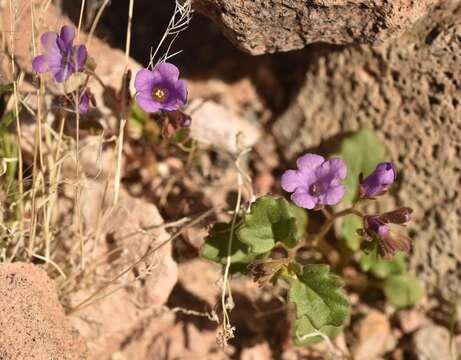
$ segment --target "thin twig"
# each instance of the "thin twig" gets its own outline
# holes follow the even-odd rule
[[[22,244],[24,240],[24,232],[25,228],[24,219],[24,215],[25,211],[24,206],[24,186],[23,182],[24,178],[23,173],[22,139],[21,123],[19,116],[19,98],[17,86],[17,81],[15,77],[16,68],[15,67],[15,45],[14,36],[16,32],[15,26],[16,22],[16,9],[13,7],[12,0],[9,0],[9,5],[11,17],[10,39],[11,43],[11,64],[13,80],[14,108],[17,131],[18,155],[18,183],[19,199],[18,203],[19,215],[18,213],[19,221],[19,236],[18,243]]]
[[[164,55],[160,58],[158,62],[163,62],[180,52],[176,52],[174,55],[168,56],[174,42],[180,33],[187,29],[191,20],[192,16],[192,5],[191,0],[187,0],[181,4],[180,0],[175,0],[175,8],[174,12],[166,29],[156,49],[153,54],[151,53],[149,65],[149,68],[153,68],[155,63],[155,59],[160,49],[169,36],[173,36],[168,44],[167,49]]]
[[[110,0],[105,0],[104,2],[98,10],[91,27],[90,30],[86,43],[88,47],[90,46],[92,38],[93,38],[95,30],[97,26],[104,11],[108,4],[109,4]]]

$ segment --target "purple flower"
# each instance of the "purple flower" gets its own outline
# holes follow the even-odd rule
[[[404,225],[409,221],[412,210],[409,208],[399,208],[399,209],[379,215],[370,215],[364,217],[364,228],[358,232],[368,241],[375,241],[377,242],[380,255],[385,259],[391,259],[398,251],[409,252],[411,245],[410,239],[399,233],[392,231],[389,224],[395,224]]]
[[[366,216],[364,219],[364,226],[365,230],[367,233],[369,235],[373,238],[383,238],[387,237],[390,233],[390,229],[388,225],[380,219],[379,215],[373,216]]]
[[[89,111],[90,103],[90,96],[88,92],[86,91],[84,91],[84,92],[80,94],[78,109],[79,114],[83,114]]]
[[[188,128],[191,126],[192,120],[191,116],[190,116],[186,114],[182,113],[180,114],[180,118],[179,125],[183,128]]]
[[[63,26],[60,31],[60,34],[53,32],[46,32],[41,37],[41,43],[46,52],[45,54],[34,57],[32,64],[33,70],[38,73],[51,72],[56,82],[61,83],[68,79],[72,74],[83,70],[87,57],[87,51],[85,45],[77,45],[73,46],[73,41],[75,36],[75,32],[73,28],[69,26]]]
[[[281,180],[281,184],[283,189],[288,192],[292,192],[291,198],[296,205],[310,210],[322,205],[333,205],[338,203],[343,197],[345,193],[345,188],[340,181],[345,179],[347,172],[345,161],[335,158],[326,161],[322,156],[308,153],[302,156],[297,159],[297,170],[288,170],[283,173]]]
[[[388,162],[378,164],[373,173],[361,181],[360,188],[360,198],[371,198],[383,194],[393,184],[395,180],[397,175],[395,167],[392,163]]]
[[[141,108],[147,112],[156,112],[160,110],[171,111],[177,110],[187,102],[187,93],[186,82],[183,80],[179,80],[179,70],[175,65],[164,62],[156,65],[153,71],[146,69],[141,69],[136,75],[134,84],[137,91],[136,99]]]

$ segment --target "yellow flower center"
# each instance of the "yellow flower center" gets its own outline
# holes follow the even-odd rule
[[[167,99],[168,93],[166,89],[160,88],[154,88],[152,92],[152,96],[155,101],[161,102],[165,102]]]

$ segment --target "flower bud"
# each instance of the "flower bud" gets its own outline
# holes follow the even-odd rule
[[[380,218],[383,222],[402,225],[408,223],[411,219],[411,215],[413,211],[411,208],[406,207],[402,207],[392,211],[384,213],[380,215]]]
[[[389,187],[393,184],[395,180],[397,175],[395,167],[392,163],[388,162],[378,164],[373,173],[361,181],[360,188],[360,198],[372,198],[380,195],[387,191]]]
[[[410,252],[411,243],[410,239],[401,234],[392,232],[389,226],[384,221],[381,215],[364,216],[364,228],[360,235],[364,235],[366,240],[371,241],[375,240],[377,242],[380,255],[385,259],[392,259],[396,253],[401,251],[406,252]]]

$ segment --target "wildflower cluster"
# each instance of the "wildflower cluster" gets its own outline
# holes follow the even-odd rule
[[[343,142],[340,154],[327,159],[320,155],[311,153],[304,154],[297,159],[295,169],[288,169],[281,175],[281,188],[290,194],[291,202],[281,197],[267,195],[257,199],[252,203],[248,212],[240,214],[233,234],[231,223],[220,223],[213,226],[201,250],[201,257],[223,264],[230,260],[232,271],[250,274],[261,286],[280,281],[288,285],[287,301],[294,305],[295,313],[293,327],[294,342],[300,345],[308,345],[337,335],[349,317],[349,304],[340,278],[331,272],[330,265],[340,270],[342,262],[332,260],[333,252],[341,257],[344,245],[336,246],[327,237],[336,221],[340,224],[335,229],[347,228],[347,236],[359,238],[359,246],[348,250],[359,250],[355,259],[361,268],[379,279],[383,291],[390,303],[399,306],[411,305],[422,296],[421,285],[407,271],[403,256],[411,250],[411,241],[398,228],[410,223],[412,211],[408,206],[377,213],[364,213],[365,204],[387,194],[397,179],[396,166],[389,162],[376,161],[382,152],[380,145],[371,133],[363,130]],[[324,223],[308,232],[310,212],[321,211],[324,217]],[[328,264],[319,264],[319,254]],[[341,241],[343,234],[339,233],[336,241]],[[345,258],[350,259],[350,253],[344,253]],[[400,289],[396,295],[396,282]],[[365,145],[373,149],[369,152]],[[379,266],[381,271],[375,271]]]
[[[422,296],[421,288],[407,272],[402,256],[411,250],[411,240],[397,229],[406,225],[411,221],[412,209],[404,207],[378,213],[365,213],[362,205],[388,193],[398,176],[395,165],[380,158],[384,151],[371,134],[363,130],[343,142],[340,153],[328,159],[318,154],[306,153],[297,159],[295,169],[286,170],[281,176],[280,183],[283,190],[290,194],[291,202],[282,197],[265,195],[253,201],[247,212],[239,209],[230,223],[214,223],[200,252],[202,257],[226,266],[226,276],[229,271],[251,274],[260,286],[281,281],[288,285],[287,300],[295,310],[293,329],[294,340],[297,344],[308,345],[337,335],[350,316],[349,304],[340,278],[330,270],[330,264],[341,271],[341,263],[332,261],[331,253],[336,252],[341,256],[341,246],[333,246],[327,236],[338,221],[346,231],[337,235],[336,240],[346,239],[348,250],[357,251],[354,263],[380,280],[384,294],[394,306],[410,306]],[[89,84],[94,75],[94,67],[89,64],[87,47],[82,44],[74,45],[75,31],[71,26],[63,26],[59,32],[46,32],[40,37],[44,53],[33,59],[32,68],[38,74],[49,73],[62,90],[64,98],[68,100],[77,114],[86,114],[95,103]],[[140,108],[147,113],[169,114],[180,127],[186,128],[191,125],[191,118],[180,110],[188,101],[187,83],[181,79],[178,68],[171,63],[161,62],[150,67],[139,70],[134,79],[135,99]],[[313,231],[307,232],[311,214],[321,210],[325,221]],[[382,261],[386,261],[384,267],[398,265],[398,271],[382,271]],[[306,248],[316,256],[301,256]],[[329,264],[319,264],[318,258],[322,258]],[[405,290],[395,295],[396,288]],[[380,261],[381,271],[375,269]]]
[[[70,98],[78,112],[82,114],[90,111],[90,104],[95,102],[88,87],[89,79],[93,74],[87,67],[88,52],[86,46],[82,44],[74,45],[75,31],[73,27],[66,25],[61,28],[60,33],[52,32],[47,32],[41,35],[41,43],[44,53],[34,58],[32,64],[33,70],[39,74],[50,73],[54,81],[59,84],[68,82],[74,74],[82,73],[86,75],[86,79],[79,83],[76,90],[69,93],[65,92],[64,97]],[[164,62],[156,64],[152,70],[146,68],[139,70],[136,75],[134,84],[136,91],[135,98],[140,107],[147,113],[179,111],[187,102],[187,86],[185,81],[179,79],[179,69],[171,63]],[[180,127],[190,127],[190,117],[180,112]]]
[[[281,185],[284,190],[292,193],[291,199],[297,206],[307,209],[320,209],[326,205],[337,205],[345,195],[346,190],[342,182],[346,177],[347,171],[346,163],[342,160],[337,158],[326,160],[320,155],[308,153],[297,159],[297,170],[286,170],[281,179]],[[343,212],[343,216],[349,213],[359,214],[363,221],[363,228],[357,231],[366,240],[370,242],[374,241],[378,244],[380,252],[383,258],[390,259],[399,251],[409,252],[410,248],[410,240],[401,234],[391,232],[389,224],[405,225],[410,221],[412,210],[404,207],[384,214],[363,215],[355,211],[357,204],[362,201],[384,195],[397,178],[397,174],[394,164],[387,162],[378,164],[373,172],[367,178],[359,180],[359,197],[352,207],[347,211]]]

